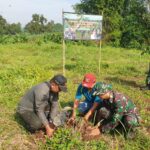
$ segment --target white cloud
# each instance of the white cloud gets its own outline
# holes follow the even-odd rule
[[[36,13],[38,14],[42,14],[49,20],[53,20],[56,22],[62,22],[62,10],[72,12],[73,10],[72,5],[74,5],[76,3],[80,2],[80,0],[0,0],[0,15],[2,15],[7,21],[11,23],[15,22],[19,22],[24,25],[30,21],[32,17],[32,14]]]

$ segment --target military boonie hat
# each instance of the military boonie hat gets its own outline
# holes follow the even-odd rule
[[[95,89],[95,93],[94,91],[93,95],[101,95],[106,93],[110,91],[112,91],[112,85],[111,84],[107,84],[102,82],[98,82],[94,87]]]
[[[59,74],[57,75],[55,75],[52,79],[59,87],[61,91],[66,92],[67,92],[67,85],[66,87],[67,80],[63,75]]]

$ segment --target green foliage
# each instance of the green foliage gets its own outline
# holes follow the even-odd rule
[[[45,32],[45,26],[44,26],[47,21],[47,20],[43,15],[33,14],[32,17],[31,23],[30,21],[25,27],[25,31],[26,31],[32,34],[39,34]]]
[[[52,32],[57,32],[62,33],[63,32],[63,28],[62,24],[58,23],[57,23],[53,25]]]
[[[56,33],[61,34],[63,32],[63,28],[62,24],[58,23],[55,24],[54,21],[52,21],[48,22],[46,18],[42,15],[37,14],[33,14],[32,16],[32,20],[28,23],[26,25],[22,31],[21,26],[21,24],[19,23],[13,23],[11,24],[7,23],[6,19],[4,19],[0,14],[0,35],[12,35],[21,34],[19,33],[24,34],[24,31],[29,33],[32,34],[36,34],[49,33],[58,32]],[[53,40],[56,41],[56,40],[57,39]]]
[[[61,150],[72,150],[70,149],[77,150],[82,150],[84,149],[89,150],[93,149],[91,150],[106,150],[107,148],[106,144],[104,143],[106,142],[100,141],[99,142],[97,141],[83,142],[81,139],[81,137],[79,133],[75,131],[72,130],[74,129],[63,128],[59,128],[56,132],[53,138],[49,139],[47,139],[46,143],[47,144],[40,148],[43,149],[55,150],[53,149]]]
[[[47,43],[48,42],[50,41],[58,43],[62,43],[62,41],[63,35],[60,33],[53,33],[49,34],[45,34],[43,38],[43,41]]]
[[[148,149],[150,139],[147,132],[147,127],[150,126],[150,117],[148,109],[149,107],[149,101],[150,93],[139,89],[140,86],[145,85],[145,80],[148,63],[150,59],[150,55],[148,54],[141,55],[140,51],[133,49],[128,49],[108,47],[102,47],[101,68],[100,73],[98,72],[99,48],[94,46],[90,46],[78,45],[78,43],[66,43],[66,72],[68,91],[67,93],[60,93],[59,97],[60,103],[64,106],[68,106],[68,103],[73,103],[74,96],[78,85],[82,80],[85,73],[92,72],[96,75],[98,81],[102,81],[113,84],[114,89],[119,91],[127,95],[132,99],[139,109],[142,119],[146,120],[146,124],[143,124],[139,129],[138,137],[134,140],[125,140],[122,136],[104,135],[102,134],[100,139],[93,141],[82,141],[80,134],[76,132],[72,129],[68,129],[64,127],[57,130],[53,138],[47,140],[45,144],[37,140],[34,134],[31,134],[18,122],[19,118],[16,118],[15,114],[17,105],[20,99],[29,88],[39,83],[50,79],[55,74],[62,73],[62,45],[57,43],[50,42],[49,39],[47,42],[43,42],[44,35],[38,36],[28,36],[29,40],[27,43],[7,44],[0,45],[0,52],[1,56],[0,63],[0,111],[1,109],[0,118],[0,149],[44,149],[81,150],[104,150],[109,149],[134,150],[144,150]],[[42,41],[42,45],[35,44],[36,40]]]
[[[21,34],[14,36],[14,39],[13,43],[24,43],[28,42],[28,38],[26,34]]]
[[[150,16],[148,11],[146,10],[144,1],[142,0],[131,0],[133,1],[125,0],[118,0],[114,2],[113,0],[86,0],[82,0],[81,3],[75,5],[74,7],[76,11],[76,12],[80,13],[95,14],[101,15],[103,11],[104,16],[103,25],[103,37],[104,37],[103,41],[112,45],[116,47],[120,46],[124,47],[131,48],[145,49],[145,47],[149,47],[150,43]]]
[[[51,41],[57,43],[62,43],[62,33],[56,32],[53,33],[43,34],[36,36],[23,33],[22,34],[10,35],[4,35],[0,37],[0,44],[8,44],[13,43],[11,44],[20,43],[34,43],[38,45],[42,45],[43,43],[47,43]]]
[[[148,150],[149,148],[150,142],[149,138],[148,138],[144,136],[142,135],[144,134],[139,133],[139,136],[138,134],[134,142],[134,144],[132,141],[128,141],[127,145],[126,143],[124,149],[125,150]]]
[[[116,47],[135,48],[139,49],[144,51],[141,53],[149,53],[150,46],[150,17],[149,13],[146,8],[149,6],[149,1],[137,0],[131,0],[133,1],[125,0],[116,0],[114,3],[114,0],[83,0],[74,6],[74,8],[77,13],[81,13],[101,15],[103,14],[103,43]],[[54,21],[50,21],[48,22],[46,18],[42,15],[36,14],[32,14],[32,20],[25,26],[24,31],[29,33],[33,35],[38,34],[50,33],[49,35],[45,35],[44,39],[37,39],[35,43],[38,45],[42,45],[43,42],[52,41],[58,43],[62,43],[63,29],[63,25],[59,23],[54,24]],[[22,33],[21,27],[20,23],[14,24],[8,24],[6,20],[0,15],[0,35],[14,35]],[[20,41],[16,39],[13,42],[12,38],[7,37],[0,37],[0,43],[15,43]],[[76,43],[87,46],[94,45],[99,45],[95,43],[90,41],[71,41],[70,43],[76,44]]]
[[[144,44],[143,49],[143,50],[141,54],[142,55],[146,53],[149,53],[150,55],[150,46],[145,46]]]
[[[19,23],[16,24],[15,23],[8,25],[7,29],[8,27],[7,32],[9,34],[14,35],[22,32],[21,29],[21,24]]]
[[[110,42],[114,44],[115,46],[119,46],[118,42],[120,39],[120,25],[122,21],[122,15],[121,17],[122,8],[124,0],[118,0],[114,2],[113,0],[106,0],[108,1],[102,0],[87,0],[89,1],[84,0],[79,4],[75,5],[75,8],[76,12],[80,13],[95,14],[102,15],[102,11],[104,15],[103,26],[103,31],[104,41],[106,42]]]
[[[0,35],[5,34],[6,34],[7,22],[0,14]]]
[[[80,145],[83,143],[79,140],[80,138],[79,134],[77,133],[73,135],[72,131],[70,130],[72,129],[68,129],[60,128],[60,130],[59,128],[55,134],[54,138],[50,139],[47,139],[46,146],[45,144],[46,149],[50,149],[51,150],[55,149],[60,150],[66,150],[75,149],[79,148],[77,149],[82,149]]]
[[[32,34],[39,34],[47,32],[62,32],[63,30],[62,25],[58,23],[55,24],[54,21],[47,22],[47,19],[42,15],[34,14],[32,15],[32,19],[25,27],[25,31],[26,31]]]
[[[5,35],[3,34],[7,35],[5,34],[11,34],[15,35],[16,34],[21,33],[21,24],[19,23],[15,24],[17,23],[9,24],[8,24],[6,20],[0,15],[0,35]]]
[[[12,44],[19,43],[27,43],[29,39],[28,40],[29,37],[25,34],[18,34],[14,35],[10,35],[12,36],[8,35],[4,35],[0,36],[0,44],[7,44],[14,43]]]
[[[144,7],[144,3],[140,1],[134,0],[128,4],[128,11],[126,12],[126,16],[124,16],[124,18],[122,26],[122,33],[121,44],[123,47],[143,49],[146,46],[150,45],[150,40],[149,42],[150,37],[148,33],[150,32],[150,28],[147,26],[150,26],[150,22],[146,21],[150,19],[150,15],[149,15]]]

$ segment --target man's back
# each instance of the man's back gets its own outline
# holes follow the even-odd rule
[[[77,90],[76,95],[76,99],[81,99],[83,94],[85,98],[87,101],[94,103],[92,102],[100,102],[101,101],[99,97],[98,96],[94,96],[93,94],[95,90],[94,87],[90,90],[87,88],[82,86],[82,84],[80,84]]]
[[[22,98],[18,106],[19,111],[24,110],[35,111],[35,103],[38,103],[35,101],[40,101],[40,97],[42,99],[47,99],[49,98],[49,94],[50,90],[48,86],[48,83],[46,82],[44,82],[39,84],[35,86],[34,86],[26,92],[26,93]],[[39,97],[39,98],[37,97],[38,95]]]

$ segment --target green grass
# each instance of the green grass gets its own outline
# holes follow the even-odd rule
[[[66,47],[66,75],[68,79],[68,88],[69,90],[67,94],[61,93],[60,98],[61,104],[64,106],[73,101],[77,86],[81,81],[85,73],[92,72],[96,74],[98,81],[104,81],[113,84],[114,89],[122,92],[132,98],[132,99],[138,107],[141,115],[145,122],[139,130],[137,138],[133,141],[125,140],[122,136],[102,135],[101,139],[97,141],[86,142],[82,142],[79,137],[78,133],[71,136],[67,129],[59,129],[54,138],[50,140],[49,139],[45,145],[38,141],[17,122],[21,121],[16,117],[15,112],[16,107],[19,100],[26,90],[30,88],[34,85],[46,80],[49,80],[55,73],[62,73],[62,45],[54,43],[43,44],[39,45],[34,43],[14,44],[0,45],[0,118],[0,149],[52,149],[58,149],[66,150],[71,149],[102,150],[106,149],[115,150],[148,150],[150,143],[149,134],[145,131],[150,125],[150,113],[148,109],[150,101],[150,91],[141,91],[139,87],[145,84],[146,72],[148,68],[148,63],[150,60],[150,55],[146,54],[142,56],[140,55],[141,51],[118,48],[106,47],[102,47],[101,66],[100,74],[98,71],[99,49],[98,47],[86,46],[67,44]]]

